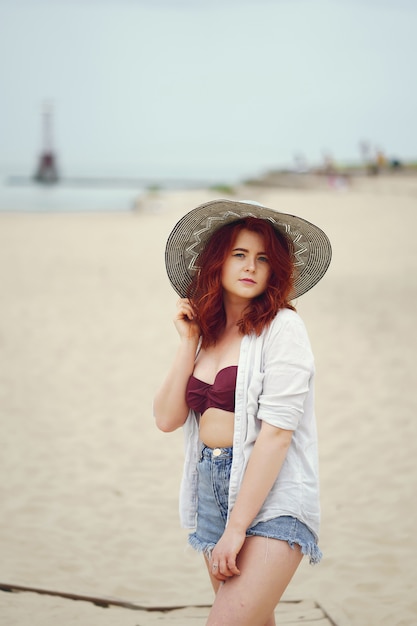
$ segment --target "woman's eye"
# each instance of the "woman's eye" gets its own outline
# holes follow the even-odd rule
[[[244,254],[242,253],[234,253],[233,257],[234,255],[234,257],[243,258],[244,256]]]
[[[268,263],[269,261],[269,259],[268,258],[264,256],[262,256],[258,257],[258,259],[259,261]]]

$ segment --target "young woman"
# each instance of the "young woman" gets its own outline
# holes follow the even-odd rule
[[[166,433],[184,426],[186,454],[180,501],[181,518],[184,527],[195,529],[189,539],[192,546],[203,553],[216,596],[207,622],[208,626],[273,626],[275,608],[304,555],[314,564],[322,557],[318,547],[319,511],[316,428],[314,412],[314,360],[304,325],[290,301],[310,289],[324,274],[330,262],[331,248],[326,234],[305,220],[250,203],[219,200],[202,205],[184,216],[173,229],[166,247],[166,267],[171,282],[180,297],[174,319],[180,342],[173,363],[153,403],[157,426]]]

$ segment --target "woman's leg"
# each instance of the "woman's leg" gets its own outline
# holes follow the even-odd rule
[[[205,561],[210,580],[215,593],[216,595],[222,583],[215,578],[212,574],[211,567],[211,562],[205,556]],[[276,626],[276,623],[274,613],[272,613],[272,614],[264,626]]]
[[[218,590],[222,583],[215,578],[212,574],[210,565],[211,565],[210,561],[205,556],[205,561],[209,576],[215,594],[217,594]],[[276,626],[275,618],[273,612],[269,620],[266,622],[264,626]]]
[[[274,626],[275,622],[273,616],[274,610],[302,559],[302,555],[300,547],[296,545],[293,549],[284,541],[256,536],[247,538],[238,558],[237,564],[242,574],[229,579],[223,584],[215,586],[216,581],[211,577],[216,592],[216,596],[206,626]]]

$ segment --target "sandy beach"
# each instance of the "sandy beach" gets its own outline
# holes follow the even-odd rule
[[[135,211],[123,213],[0,214],[0,363],[1,483],[0,584],[18,585],[75,594],[116,598],[146,607],[209,605],[213,599],[201,558],[186,546],[187,533],[179,527],[177,500],[183,458],[182,433],[162,434],[155,427],[151,411],[152,397],[178,343],[171,319],[177,298],[165,276],[164,243],[174,223],[190,208],[222,194],[205,189],[148,194]],[[417,414],[415,362],[416,345],[417,259],[414,240],[417,227],[417,189],[415,179],[380,179],[343,189],[283,189],[255,186],[237,189],[235,198],[253,200],[312,221],[327,231],[333,246],[333,262],[323,281],[295,304],[309,331],[317,366],[316,408],[319,431],[322,504],[321,548],[325,559],[316,567],[303,562],[284,598],[289,601],[311,599],[331,608],[340,625],[369,626],[409,626],[417,624],[417,576],[415,519]],[[130,622],[95,607],[81,620],[69,599],[47,611],[37,594],[0,592],[0,625],[9,626],[90,624],[139,624],[136,615]]]

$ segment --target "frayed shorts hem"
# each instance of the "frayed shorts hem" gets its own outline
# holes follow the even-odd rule
[[[285,541],[287,542],[291,549],[294,549],[296,544],[300,546],[302,554],[309,557],[309,561],[311,565],[318,564],[321,560],[323,555],[317,544],[313,539],[313,535],[304,524],[300,522],[296,518],[292,518],[292,522],[304,529],[307,533],[311,535],[311,540],[307,537],[303,538],[289,538],[286,531],[281,532],[277,530],[272,533],[269,533],[257,527],[258,525],[248,529],[246,533],[246,537],[256,536]],[[199,537],[198,533],[194,532],[189,535],[188,540],[189,545],[198,552],[202,552],[209,560],[216,543],[209,542]],[[260,525],[274,523],[275,519],[268,522],[261,522]],[[287,516],[280,521],[289,520]],[[275,518],[277,522],[281,518]]]
[[[214,543],[205,541],[198,537],[197,532],[188,535],[188,544],[194,549],[198,552],[202,553],[209,559],[211,558],[211,554],[216,544]]]
[[[300,540],[292,540],[285,536],[285,534],[279,537],[279,533],[272,537],[266,533],[258,532],[251,532],[251,528],[247,532],[247,536],[262,536],[262,537],[285,541],[287,542],[291,549],[294,549],[295,545],[298,545],[301,549],[302,554],[309,557],[309,563],[312,565],[316,565],[321,561],[322,557],[322,552],[318,546],[314,541],[309,541],[305,542]]]

